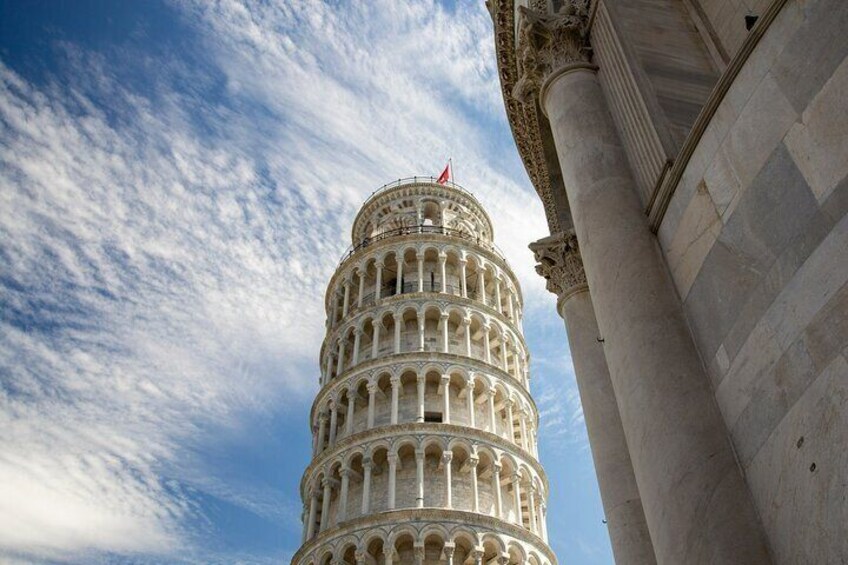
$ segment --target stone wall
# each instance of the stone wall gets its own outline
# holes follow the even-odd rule
[[[659,240],[698,347],[711,378],[717,400],[765,528],[776,563],[840,563],[848,559],[848,500],[845,495],[848,482],[848,301],[848,56],[848,3],[841,0],[787,3],[744,65],[707,128],[685,170],[659,230]],[[728,46],[737,45],[741,2],[731,14],[730,2],[700,1]]]

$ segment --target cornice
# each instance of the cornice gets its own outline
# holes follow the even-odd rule
[[[517,148],[532,184],[542,201],[550,231],[554,233],[562,230],[557,213],[557,209],[553,195],[551,179],[545,154],[536,102],[525,103],[513,97],[513,93],[519,80],[519,74],[516,47],[515,26],[515,11],[514,0],[490,0],[490,9],[494,24],[495,48],[502,93],[507,116]]]
[[[543,539],[527,529],[495,517],[466,511],[433,508],[403,509],[380,512],[348,521],[319,533],[312,539],[304,543],[292,558],[292,564],[300,564],[309,554],[319,549],[323,550],[335,540],[346,537],[352,536],[361,531],[370,532],[383,529],[388,537],[392,529],[420,523],[422,527],[428,524],[437,523],[444,526],[460,527],[465,530],[475,530],[479,534],[492,533],[502,533],[532,545],[550,561],[552,565],[559,565],[555,554]]]

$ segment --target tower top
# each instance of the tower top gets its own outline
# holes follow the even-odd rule
[[[439,184],[435,177],[416,176],[397,180],[384,185],[372,193],[360,209],[353,223],[351,238],[354,247],[369,239],[391,230],[417,226],[436,226],[481,238],[491,243],[494,236],[491,220],[481,204],[471,192],[451,181]]]

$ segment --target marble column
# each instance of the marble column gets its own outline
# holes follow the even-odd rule
[[[771,564],[761,524],[738,466],[699,354],[692,340],[679,299],[646,218],[633,176],[590,57],[588,4],[569,0],[570,8],[555,15],[523,12],[519,33],[523,87],[520,97],[532,89],[533,77],[540,77],[539,102],[548,118],[559,161],[607,361],[657,561],[662,564],[743,563],[751,565]]]
[[[401,334],[403,321],[402,316],[398,315],[394,315],[394,353],[397,354],[401,353]]]
[[[394,548],[390,547],[386,547],[383,551],[384,555],[384,561],[385,565],[393,565],[395,552]]]
[[[322,483],[323,489],[322,512],[320,522],[319,531],[322,532],[329,527],[329,512],[331,495],[333,480],[325,476]]]
[[[443,452],[442,461],[444,466],[445,476],[445,508],[450,509],[452,508],[452,464],[453,453],[449,451]]]
[[[363,304],[365,285],[365,268],[361,266],[357,271],[359,278],[358,292],[357,303],[357,308],[361,309]]]
[[[401,257],[396,259],[397,266],[396,283],[396,294],[403,294],[403,271],[404,261],[403,257]]]
[[[417,256],[418,278],[418,292],[424,292],[424,268],[423,270],[424,262],[424,257],[423,252],[418,252]]]
[[[373,463],[370,458],[363,459],[363,485],[362,492],[361,515],[366,516],[370,511],[370,496],[371,478]]]
[[[512,481],[514,500],[515,514],[516,512],[515,521],[518,526],[523,526],[522,512],[521,507],[520,482],[520,476],[518,473],[514,473],[512,477]]]
[[[513,407],[514,403],[511,399],[506,399],[504,403],[505,404],[506,412],[507,426],[506,424],[507,437],[509,441],[515,443],[514,415],[513,411]]]
[[[495,504],[495,517],[503,519],[503,505],[500,478],[500,474],[502,467],[501,465],[497,463],[493,465],[492,478],[492,489],[494,494]]]
[[[347,508],[349,489],[349,483],[351,472],[350,468],[344,467],[340,470],[341,480],[341,485],[339,499],[339,504],[337,518],[337,522],[341,523],[346,520]]]
[[[472,357],[472,344],[470,326],[471,322],[470,318],[464,318],[462,321],[462,326],[464,334],[465,346],[465,353],[467,357]]]
[[[384,264],[380,261],[375,263],[376,272],[375,287],[374,298],[375,296],[375,304],[379,305],[381,298],[382,275],[382,271]]]
[[[388,484],[388,509],[390,510],[395,509],[396,503],[396,475],[398,459],[398,455],[394,453],[390,453],[387,457],[389,467]]]
[[[455,544],[451,542],[446,542],[443,548],[443,552],[445,556],[446,561],[446,565],[454,565],[454,561],[453,558],[455,550]]]
[[[495,407],[495,403],[496,389],[493,387],[488,389],[487,394],[487,399],[489,422],[489,431],[497,435],[497,428]]]
[[[371,355],[372,359],[377,358],[379,352],[379,348],[381,336],[381,331],[384,329],[382,323],[378,321],[373,322],[372,344],[372,348]]]
[[[460,274],[461,294],[462,298],[468,298],[467,287],[467,280],[466,273],[467,259],[463,258],[459,260],[460,268]]]
[[[416,468],[416,505],[419,509],[424,507],[424,472],[425,452],[422,450],[415,450]]]
[[[399,395],[401,383],[400,381],[400,377],[396,376],[390,377],[391,391],[391,409],[390,422],[393,426],[398,423]]]
[[[353,433],[354,418],[355,412],[355,408],[356,392],[349,388],[348,393],[348,403],[346,419],[346,434],[349,435]]]
[[[485,284],[484,271],[482,266],[478,266],[477,276],[478,286],[477,291],[478,295],[478,299],[485,305],[487,305],[487,300],[485,288]]]
[[[375,409],[376,395],[378,388],[378,384],[374,382],[369,382],[367,385],[368,396],[367,429],[373,429],[375,422]]]
[[[564,319],[586,426],[614,556],[617,564],[650,564],[656,561],[628,448],[602,344],[598,340],[600,336],[576,238],[572,233],[551,236],[530,245],[538,264],[535,269],[546,281],[547,289],[556,295],[558,312]]]
[[[418,423],[423,423],[425,418],[425,390],[426,384],[425,375],[422,374],[417,376],[417,415],[416,419]]]
[[[418,319],[418,351],[425,351],[425,325],[426,321],[421,312]]]
[[[443,423],[449,424],[451,423],[450,412],[450,375],[446,374],[441,376],[441,384],[443,399]]]
[[[320,454],[324,449],[324,442],[326,437],[327,417],[326,413],[322,412],[319,415],[319,425],[318,438],[316,446],[316,454]]]
[[[334,397],[330,402],[330,418],[329,441],[328,446],[332,447],[335,445],[337,433],[338,423],[338,402]]]
[[[440,287],[442,294],[447,292],[446,262],[447,257],[444,252],[440,252],[438,258],[439,267],[440,273],[441,283]]]
[[[472,511],[479,514],[479,494],[478,483],[477,468],[480,460],[476,457],[472,456],[468,462],[470,469],[472,488]]]
[[[351,366],[355,366],[359,363],[359,358],[361,343],[362,330],[357,327],[354,331],[354,341]]]
[[[473,377],[467,380],[465,390],[466,398],[469,422],[468,423],[469,427],[475,427],[475,408],[474,395],[475,381]]]
[[[343,300],[342,315],[343,317],[347,316],[349,310],[350,294],[350,280],[345,280],[343,284],[344,289]]]
[[[316,490],[318,490],[313,488],[310,498],[310,505],[308,522],[307,531],[307,539],[312,539],[315,534],[315,528],[317,516],[317,500],[318,496]]]
[[[446,312],[440,315],[440,322],[442,333],[442,349],[443,353],[449,353],[450,346],[449,335],[449,323],[448,325],[449,316]]]

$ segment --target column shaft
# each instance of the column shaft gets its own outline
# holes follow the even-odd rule
[[[393,426],[398,423],[399,395],[400,383],[399,377],[392,377],[390,381],[391,385],[391,409],[390,422]]]
[[[363,462],[363,483],[361,509],[361,515],[367,515],[370,511],[370,493],[371,479],[372,463],[369,459]]]
[[[416,451],[415,455],[416,459],[416,477],[417,495],[416,500],[418,508],[424,508],[424,465],[425,455],[423,451]]]
[[[585,269],[605,347],[606,356],[654,548],[660,563],[728,563],[765,564],[771,562],[760,523],[735,458],[700,358],[689,332],[679,299],[658,249],[657,241],[649,229],[630,169],[595,72],[585,65],[560,72],[543,87],[541,103],[549,118]]]
[[[629,452],[602,344],[597,340],[599,333],[590,294],[585,290],[573,294],[560,304],[560,312],[565,320],[569,344],[586,425],[613,552],[617,563],[626,564],[657,563],[655,557]]]

